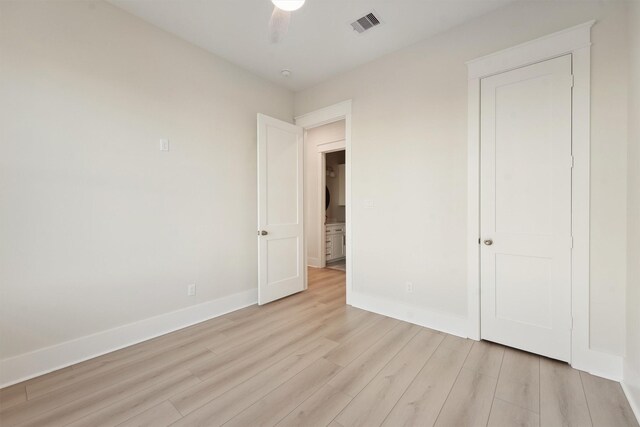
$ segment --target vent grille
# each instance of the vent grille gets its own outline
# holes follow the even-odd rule
[[[380,20],[372,13],[368,13],[368,14],[358,19],[350,24],[353,28],[353,29],[359,33],[361,33],[374,27],[380,25]]]

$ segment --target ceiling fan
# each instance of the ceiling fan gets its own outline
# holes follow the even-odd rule
[[[291,12],[297,10],[303,6],[306,0],[272,0],[274,7],[269,24],[269,38],[272,43],[278,43],[287,32],[289,27],[290,18]]]

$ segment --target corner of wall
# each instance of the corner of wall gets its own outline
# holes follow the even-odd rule
[[[640,423],[640,372],[635,372],[629,363],[625,363],[623,370],[624,370],[624,378],[621,384],[622,388],[633,411],[639,423]]]
[[[627,13],[628,25],[629,77],[628,100],[627,198],[627,266],[626,307],[626,354],[624,361],[622,387],[639,423],[640,421],[640,315],[637,309],[637,305],[640,298],[640,268],[636,261],[640,256],[640,125],[636,119],[640,113],[640,83],[636,77],[640,72],[640,2],[629,2]]]
[[[368,311],[436,330],[460,337],[467,338],[468,324],[466,317],[457,316],[439,311],[421,308],[385,298],[353,291],[348,305]]]

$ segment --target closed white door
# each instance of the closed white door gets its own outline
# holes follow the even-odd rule
[[[258,113],[258,304],[264,304],[306,289],[306,275],[304,251],[303,200],[303,132],[302,128]]]
[[[568,55],[482,79],[481,87],[481,338],[564,361],[570,361],[571,299],[571,170],[572,166],[571,143],[571,98],[572,89],[571,56]]]

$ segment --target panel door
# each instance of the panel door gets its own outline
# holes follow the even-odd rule
[[[264,304],[303,290],[306,286],[306,276],[304,250],[303,197],[303,128],[258,113],[258,303]]]
[[[564,361],[570,360],[571,298],[571,167],[571,96],[572,88],[571,55],[561,57],[485,78],[481,84],[481,338]]]

